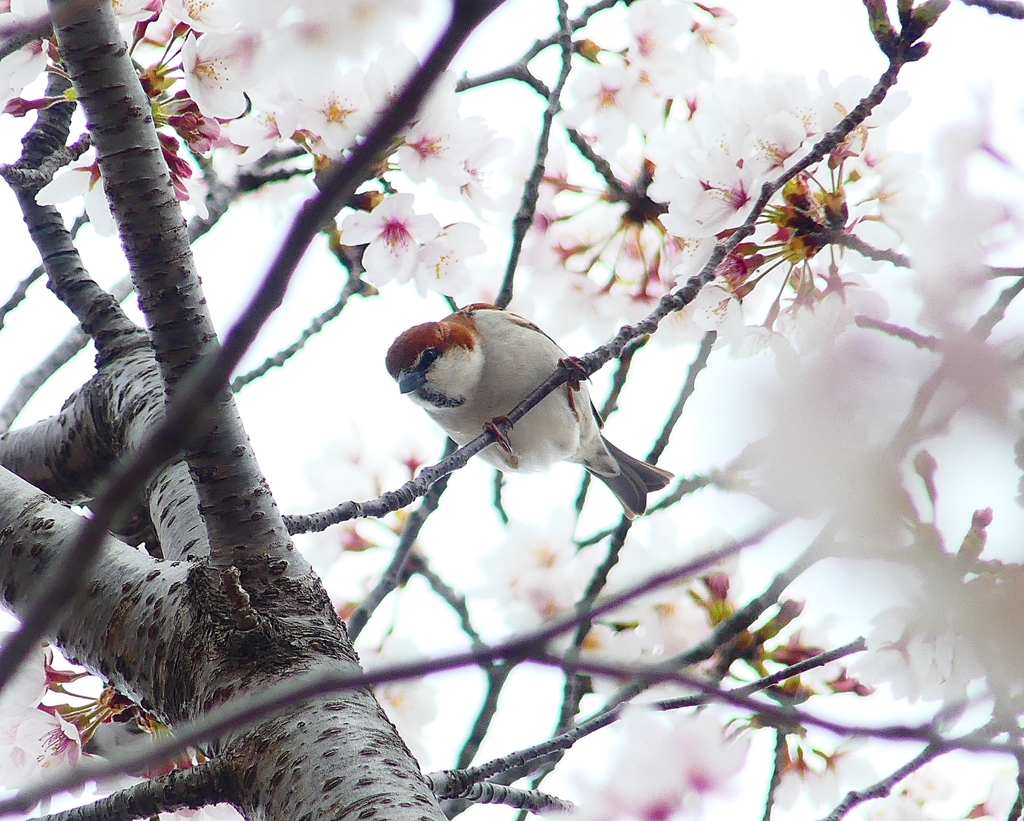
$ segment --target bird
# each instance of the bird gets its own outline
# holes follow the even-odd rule
[[[563,364],[571,368],[574,360],[539,327],[519,315],[487,303],[473,303],[442,319],[415,325],[397,336],[386,354],[385,366],[401,392],[424,410],[460,447],[490,428],[499,439],[478,454],[487,462],[502,471],[541,472],[560,460],[579,464],[607,485],[623,507],[626,516],[632,520],[646,511],[648,493],[664,488],[674,475],[624,452],[601,435],[602,419],[592,402],[585,382],[575,378],[551,392],[504,435],[500,422],[509,422],[504,416]]]

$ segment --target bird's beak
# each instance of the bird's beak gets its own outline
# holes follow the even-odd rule
[[[397,379],[398,385],[401,393],[406,394],[415,391],[425,383],[426,378],[423,372],[418,370],[402,370]]]

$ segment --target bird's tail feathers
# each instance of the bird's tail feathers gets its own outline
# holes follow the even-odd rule
[[[648,493],[665,487],[673,477],[672,473],[629,455],[608,441],[604,440],[606,447],[619,466],[619,474],[607,476],[591,471],[606,484],[622,505],[628,518],[632,519],[643,514],[646,510]]]

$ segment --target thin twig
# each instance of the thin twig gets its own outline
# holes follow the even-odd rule
[[[293,343],[267,359],[262,363],[248,372],[235,377],[231,383],[232,392],[237,393],[244,387],[275,368],[281,367],[291,358],[304,348],[307,342],[318,333],[331,321],[340,315],[351,297],[365,292],[366,284],[360,278],[358,273],[351,273],[335,304],[314,318]]]
[[[479,633],[473,626],[465,597],[456,592],[437,574],[431,569],[424,556],[418,553],[412,553],[409,558],[408,567],[410,571],[422,576],[428,583],[437,595],[454,611],[459,618],[461,630],[468,636],[472,650],[486,649],[486,645]]]
[[[941,340],[934,336],[920,334],[904,326],[897,325],[872,318],[865,315],[857,315],[854,321],[858,327],[876,330],[899,339],[909,342],[919,348],[935,352],[939,351],[941,347]]]
[[[782,773],[788,752],[787,733],[783,728],[776,728],[776,733],[773,767],[769,781],[762,821],[771,821],[772,812],[775,804],[775,795],[782,779]]]
[[[515,668],[510,662],[491,665],[485,668],[487,676],[487,690],[485,697],[456,761],[456,768],[461,769],[467,767],[476,756],[485,738],[497,709],[499,698],[510,673]],[[456,796],[462,798],[469,796]]]
[[[446,488],[448,476],[435,483],[423,498],[419,506],[405,521],[399,542],[396,547],[391,561],[378,582],[350,616],[347,622],[348,633],[351,641],[355,641],[376,609],[386,596],[398,586],[403,576],[403,569],[415,544],[421,529],[429,516],[435,511]],[[448,454],[456,447],[450,439],[446,443],[444,455]]]
[[[681,416],[687,402],[694,390],[697,377],[705,368],[717,337],[717,332],[709,331],[703,337],[696,356],[689,368],[679,396],[657,440],[647,455],[647,461],[656,464],[669,442],[672,433]]]
[[[854,807],[869,800],[881,798],[888,796],[895,785],[929,761],[941,755],[947,751],[937,744],[929,744],[914,758],[893,772],[887,777],[860,791],[850,791],[829,815],[821,821],[839,821]]]
[[[976,6],[984,9],[991,14],[996,15],[1004,16],[1015,19],[1024,19],[1024,5],[1016,0],[963,0],[964,4],[968,6]]]
[[[488,779],[506,771],[526,767],[572,747],[582,738],[608,726],[618,719],[626,705],[618,703],[569,730],[541,743],[488,762],[479,766],[459,771],[445,771],[428,775],[433,791],[443,797],[456,794],[475,781]],[[863,638],[839,648],[820,654],[755,682],[735,689],[737,695],[749,695],[807,671],[833,662],[841,658],[864,649]],[[707,702],[706,697],[690,696],[683,699],[675,699],[650,703],[649,708],[665,711],[697,706]]]
[[[889,249],[880,249],[873,246],[856,236],[842,229],[825,233],[825,238],[828,243],[838,245],[855,251],[862,256],[873,261],[888,262],[903,268],[912,268],[912,262],[909,256],[900,253]]]
[[[463,91],[507,79],[515,79],[533,85],[523,72],[537,83],[541,82],[530,76],[527,67],[528,63],[545,49],[560,42],[561,26],[559,31],[545,38],[538,39],[518,60],[508,66],[474,78],[463,77],[456,85],[456,91]],[[613,7],[620,2],[627,6],[634,0],[601,0],[583,10],[578,17],[569,21],[569,28],[572,33],[586,25],[594,14]],[[545,87],[537,92],[545,98],[549,95]]]
[[[559,43],[562,55],[561,69],[557,81],[548,98],[548,104],[544,112],[531,174],[524,186],[519,208],[512,222],[512,239],[508,262],[504,278],[494,303],[502,309],[508,306],[513,297],[514,279],[526,234],[533,223],[549,147],[552,122],[561,106],[561,94],[571,69],[572,45],[570,25],[568,19],[568,9],[566,0],[558,0]]]

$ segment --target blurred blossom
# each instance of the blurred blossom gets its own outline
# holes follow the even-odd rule
[[[245,9],[237,0],[166,0],[165,8],[173,19],[185,23],[198,32],[229,33],[242,23]]]
[[[799,361],[799,367],[783,376],[777,387],[759,398],[767,426],[767,436],[749,446],[732,466],[737,487],[742,487],[783,515],[811,518],[829,513],[846,549],[857,555],[891,555],[909,540],[905,525],[915,517],[910,498],[903,485],[902,456],[889,446],[909,410],[918,377],[929,371],[921,353],[898,348],[900,359],[890,346],[858,329],[841,335],[829,349]]]
[[[243,817],[239,813],[232,805],[224,803],[205,806],[198,809],[183,808],[173,812],[164,812],[159,814],[160,821],[200,821],[243,821]]]
[[[959,701],[963,698],[967,684],[983,673],[976,655],[967,640],[949,631],[949,625],[940,625],[935,622],[944,609],[926,605],[922,602],[915,608],[894,608],[883,612],[872,621],[873,628],[867,637],[868,654],[852,663],[852,672],[866,683],[888,684],[895,698],[908,700],[912,703],[919,699]]]
[[[638,821],[668,821],[672,819],[691,818],[698,814],[704,801],[713,796],[727,795],[734,791],[734,779],[743,767],[747,750],[746,741],[726,740],[720,717],[710,710],[696,714],[678,713],[653,713],[637,706],[626,710],[620,722],[618,743],[608,762],[604,780],[600,781],[589,773],[575,776],[583,785],[583,795],[572,818],[584,821],[611,821],[630,819]]]
[[[71,766],[77,762],[82,754],[81,742],[78,729],[59,715],[36,708],[27,710],[19,714],[6,714],[0,717],[0,784],[7,788],[16,789],[39,777],[43,772]]]
[[[949,126],[938,137],[936,149],[941,186],[936,203],[928,215],[908,236],[915,277],[914,284],[922,299],[920,321],[932,331],[968,326],[979,313],[978,302],[989,279],[986,259],[994,247],[998,228],[1011,220],[1010,207],[991,194],[979,194],[972,189],[967,172],[971,158],[983,158],[1005,167],[1005,162],[992,147],[990,113],[983,105],[973,119]]]
[[[861,752],[866,743],[866,739],[856,739],[840,743],[831,753],[809,745],[802,739],[797,740],[797,753],[794,757],[789,749],[782,770],[782,779],[775,794],[776,804],[783,809],[790,809],[802,795],[815,808],[834,807],[848,790],[863,788],[875,780],[876,772],[866,755]]]
[[[595,564],[593,551],[579,551],[573,539],[574,519],[567,511],[555,511],[544,528],[513,520],[507,525],[505,542],[496,546],[484,562],[488,568],[487,583],[477,591],[479,595],[494,599],[501,605],[505,620],[513,631],[535,628],[569,611],[584,591],[587,579]]]

